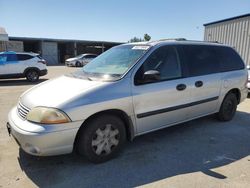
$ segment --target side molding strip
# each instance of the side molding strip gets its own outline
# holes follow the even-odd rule
[[[216,96],[218,97],[214,97],[202,100],[189,103],[185,104],[172,107],[161,109],[153,111],[143,113],[139,114],[137,114],[137,118],[143,118],[145,117],[159,114],[172,111],[177,110],[182,108],[186,108],[192,106],[198,105],[204,103],[210,102],[218,99],[220,97]]]

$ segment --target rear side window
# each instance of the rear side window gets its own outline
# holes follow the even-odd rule
[[[217,55],[216,50],[213,46],[199,45],[184,45],[183,48],[189,74],[189,76],[197,76],[215,73],[221,72],[220,71],[219,59]]]
[[[97,56],[93,55],[88,55],[84,56],[84,58],[95,58]]]
[[[229,47],[218,47],[217,52],[218,52],[218,56],[220,60],[221,73],[222,72],[237,70],[244,69],[245,67],[244,63],[239,55],[236,51]]]
[[[33,56],[25,54],[17,54],[17,59],[20,61],[28,60],[33,58]]]
[[[7,61],[9,62],[13,61],[17,61],[17,55],[15,54],[7,54]]]

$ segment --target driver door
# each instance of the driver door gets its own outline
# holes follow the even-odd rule
[[[183,78],[183,71],[179,57],[178,52],[176,47],[172,46],[164,46],[160,47],[153,52],[151,54],[136,72],[134,78],[134,82],[132,85],[132,89],[134,110],[136,118],[137,130],[137,134],[141,134],[158,129],[169,126],[176,123],[183,121],[187,118],[187,110],[184,105],[191,101],[190,90],[187,83],[185,78]],[[159,72],[160,76],[159,80],[148,82],[144,80],[143,76],[145,72],[150,70],[155,70]]]

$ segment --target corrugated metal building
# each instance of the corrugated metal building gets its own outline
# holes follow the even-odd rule
[[[204,39],[206,41],[217,41],[221,43],[229,45],[235,48],[239,53],[247,65],[250,65],[250,14],[246,14],[239,16],[230,18],[205,24],[204,23],[205,28]]]
[[[20,37],[15,37],[9,36],[9,41],[7,45],[7,50],[11,51],[22,52],[22,51],[29,52],[33,52],[41,54],[44,59],[48,62],[48,65],[64,64],[66,59],[80,54],[89,53],[93,53],[98,55],[107,50],[117,45],[122,44],[118,42],[100,41],[77,40],[69,39],[60,39],[42,38]]]
[[[0,51],[2,51],[6,50],[8,38],[8,35],[6,31],[3,27],[0,27]]]
[[[8,36],[8,34],[4,28],[0,26],[0,52],[3,51],[27,52],[33,52],[41,54],[44,59],[48,62],[48,65],[64,64],[65,60],[66,59],[80,54],[89,53],[97,54],[98,55],[107,50],[113,47],[122,43],[118,42],[104,41],[77,40],[69,39],[59,39],[43,38],[21,37],[16,37]]]

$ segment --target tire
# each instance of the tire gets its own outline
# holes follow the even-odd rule
[[[27,80],[31,82],[35,82],[39,80],[39,75],[38,71],[31,69],[32,70],[28,70],[25,74]]]
[[[238,102],[237,99],[236,95],[234,93],[231,93],[227,94],[222,103],[220,109],[219,114],[218,112],[217,116],[220,121],[228,121],[232,120],[235,114],[237,107]]]
[[[94,163],[101,163],[109,160],[116,156],[122,148],[126,141],[126,131],[125,126],[122,120],[116,116],[110,115],[101,115],[89,121],[85,126],[79,133],[79,139],[77,143],[77,149],[78,153],[86,157],[90,161]]]
[[[76,67],[81,67],[81,64],[78,60],[76,63]]]

